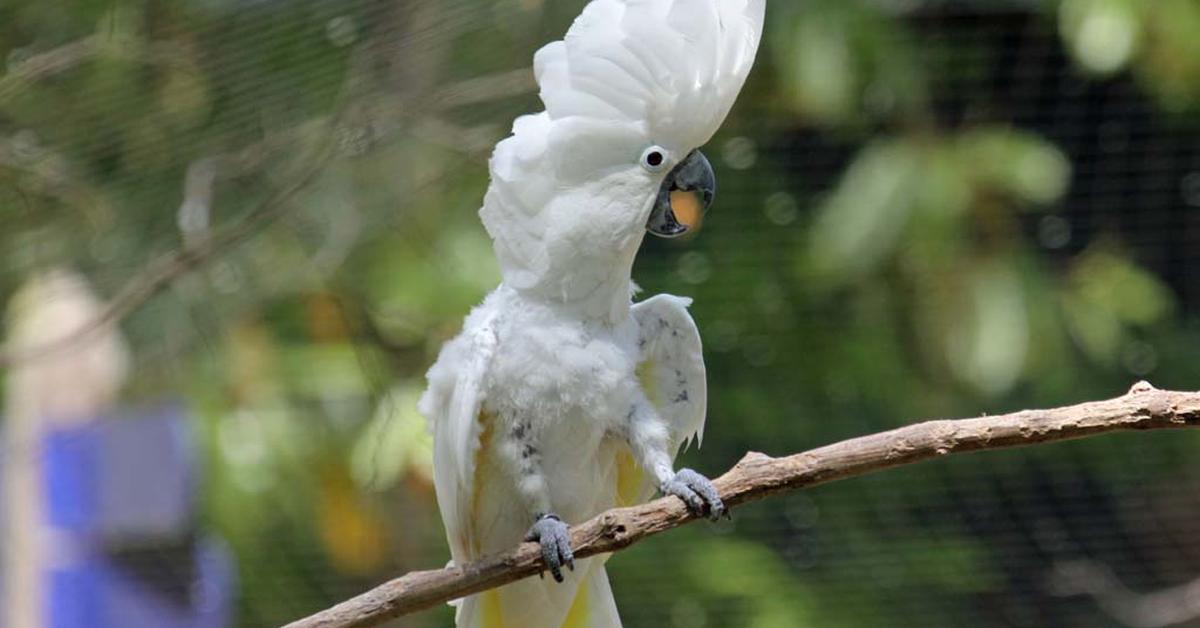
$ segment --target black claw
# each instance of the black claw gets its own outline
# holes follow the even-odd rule
[[[559,546],[562,554],[562,561],[571,571],[575,570],[573,551],[571,550],[569,538],[566,539],[561,541]]]

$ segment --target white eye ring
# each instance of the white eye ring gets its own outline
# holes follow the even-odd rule
[[[668,150],[659,146],[655,145],[649,147],[643,151],[640,160],[642,167],[646,170],[652,173],[656,173],[662,171],[668,163]]]

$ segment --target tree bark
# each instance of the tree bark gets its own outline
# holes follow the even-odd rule
[[[1200,394],[1158,390],[1142,381],[1121,397],[1046,410],[1027,410],[1004,415],[956,420],[932,420],[876,434],[851,439],[778,459],[752,451],[714,482],[727,506],[735,506],[783,492],[963,452],[989,450],[1067,440],[1118,431],[1200,427]],[[410,573],[314,615],[289,624],[286,628],[358,628],[374,626],[391,619],[537,574],[542,568],[538,545],[525,542],[509,552],[460,566]],[[678,498],[667,497],[634,507],[612,509],[572,528],[574,555],[578,558],[621,550],[643,539],[696,519]]]

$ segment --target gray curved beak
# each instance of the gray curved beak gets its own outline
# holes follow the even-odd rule
[[[699,150],[694,150],[667,175],[658,194],[645,228],[654,235],[670,238],[679,236],[690,230],[698,228],[705,213],[715,197],[716,185],[715,174],[710,163]]]

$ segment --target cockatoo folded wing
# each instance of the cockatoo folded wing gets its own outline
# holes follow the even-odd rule
[[[697,327],[687,310],[691,299],[661,293],[632,306],[632,314],[639,327],[640,362],[637,370],[643,390],[660,415],[667,423],[670,434],[672,456],[696,437],[698,443],[702,439],[706,413],[707,391],[701,341]],[[645,500],[657,488],[648,482],[648,477],[636,497],[636,501]]]
[[[419,403],[419,411],[429,418],[434,437],[434,477],[437,496],[444,522],[453,560],[460,563],[474,558],[471,545],[476,536],[471,508],[474,497],[475,468],[486,424],[483,408],[488,371],[497,343],[492,316],[481,307],[467,319],[463,333],[445,346],[435,364],[428,373],[429,386]]]

